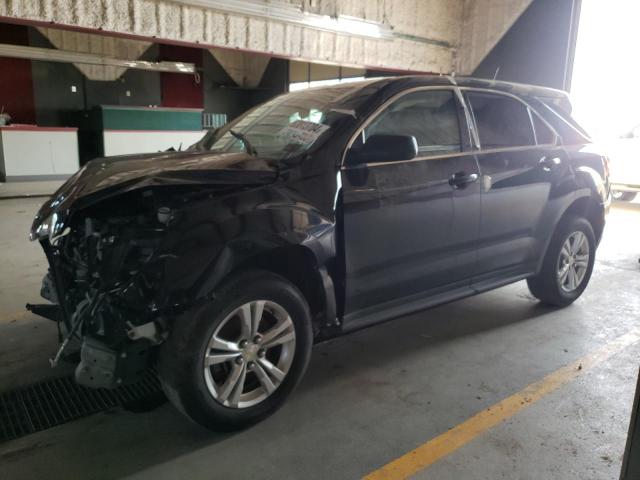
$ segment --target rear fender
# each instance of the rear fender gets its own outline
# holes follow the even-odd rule
[[[608,180],[602,157],[592,154],[574,153],[574,160],[579,164],[568,169],[567,173],[555,186],[551,193],[548,205],[539,221],[537,238],[540,239],[538,260],[535,272],[540,272],[551,239],[559,224],[569,215],[577,215],[585,218],[591,223],[598,243],[601,237],[610,200]]]

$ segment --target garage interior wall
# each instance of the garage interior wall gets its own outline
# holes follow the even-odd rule
[[[337,18],[345,16],[380,25],[390,36],[382,38],[364,37],[347,30],[338,32],[328,31],[275,19],[236,13],[222,7],[214,0],[207,7],[200,1],[196,6],[192,0],[65,0],[58,2],[47,0],[14,0],[0,2],[0,20],[44,26],[54,26],[128,36],[161,42],[179,42],[206,47],[220,47],[258,52],[289,59],[379,70],[385,69],[424,72],[471,74],[514,23],[534,0],[495,1],[491,0],[287,0],[297,11]],[[556,4],[571,4],[574,0],[557,0]]]
[[[14,122],[23,123],[35,123],[36,119],[32,79],[32,66],[29,60],[24,59],[0,57],[0,72],[11,72],[10,76],[5,74],[0,75],[0,111],[9,112]],[[0,43],[15,45],[28,45],[29,41],[26,28],[18,25],[0,25]]]
[[[0,70],[12,71],[12,75],[0,75],[0,107],[11,115],[13,123],[37,124],[42,127],[70,126],[80,128],[79,137],[80,158],[82,162],[98,154],[96,137],[82,128],[87,124],[93,110],[101,105],[196,108],[212,113],[223,114],[229,121],[255,105],[287,90],[288,86],[288,60],[269,58],[265,72],[256,88],[239,87],[207,49],[150,43],[139,59],[154,62],[162,60],[194,63],[199,70],[198,76],[131,69],[122,69],[114,79],[109,78],[113,72],[100,72],[104,67],[93,68],[87,65],[0,57]],[[42,30],[32,26],[0,23],[0,43],[21,45],[51,49],[56,48],[46,34],[52,34],[52,29]],[[66,47],[77,45],[79,50],[95,43],[95,36],[71,31],[64,31]]]
[[[161,103],[163,107],[198,108],[203,108],[204,102],[203,89],[201,80],[201,76],[187,75],[178,73],[166,72],[160,72],[160,79],[162,98]],[[160,44],[159,49],[159,60],[164,61],[185,62],[194,64],[198,68],[202,68],[203,58],[203,51],[198,49],[173,45]]]
[[[291,0],[287,2],[301,11],[330,16],[347,16],[381,24],[393,32],[392,38],[366,38],[345,32],[338,33],[267,18],[245,15],[215,7],[217,3],[212,0],[211,7],[195,6],[187,0],[65,0],[57,3],[46,0],[14,0],[10,2],[0,2],[0,16],[14,21],[73,27],[161,40],[239,49],[313,62],[325,62],[358,67],[402,69],[416,71],[449,72],[453,69],[462,25],[464,0],[404,0],[400,3],[386,0]]]
[[[7,86],[0,91],[1,104],[14,115],[14,121],[49,126],[78,126],[91,109],[99,105],[148,106],[167,106],[201,108],[206,112],[223,114],[232,119],[254,105],[287,90],[290,83],[341,78],[409,73],[414,69],[436,73],[461,72],[479,62],[474,75],[491,78],[500,66],[498,78],[559,87],[566,74],[571,44],[566,42],[572,10],[576,19],[575,0],[519,0],[512,2],[496,2],[489,0],[406,0],[392,9],[391,2],[354,0],[340,2],[333,0],[291,1],[306,11],[331,15],[349,15],[393,27],[394,39],[375,40],[317,30],[159,0],[135,0],[101,1],[69,0],[55,4],[41,0],[15,0],[0,3],[0,18],[13,23],[0,23],[0,42],[26,44],[40,48],[93,49],[100,39],[121,42],[119,52],[139,54],[140,59],[149,61],[170,60],[194,63],[200,69],[198,77],[128,69],[100,75],[100,69],[116,68],[0,58],[16,75],[2,77]],[[243,72],[231,72],[204,42],[269,53],[267,66],[260,78],[252,78],[251,89],[240,80]],[[77,31],[76,27],[133,34],[136,39]],[[66,42],[51,42],[54,29]],[[255,54],[226,50],[226,56]],[[44,21],[76,29],[56,29]],[[189,42],[176,46],[161,39]],[[15,98],[26,99],[17,106],[12,104]],[[557,44],[569,45],[561,49],[555,48]],[[541,40],[530,44],[532,36]]]
[[[38,61],[31,61],[37,124],[41,126],[77,126],[79,113],[100,105],[148,106],[161,104],[161,90],[159,73],[128,69],[116,81],[89,80],[74,64]],[[29,27],[20,27],[28,30],[29,46],[45,48],[54,48],[49,40],[37,29]],[[140,58],[144,60],[156,61],[158,55],[158,45],[152,45]]]
[[[150,61],[170,60],[194,63],[201,69],[199,83],[190,75],[127,69],[115,80],[91,80],[74,64],[6,58],[0,59],[22,77],[3,75],[2,82],[11,82],[11,86],[0,91],[0,104],[5,106],[5,110],[14,112],[14,122],[36,123],[42,126],[74,125],[74,113],[101,105],[146,106],[165,106],[203,108],[207,111],[227,114],[231,119],[242,112],[245,106],[253,104],[252,98],[256,96],[250,89],[238,89],[238,94],[231,94],[232,99],[220,103],[214,100],[226,98],[229,90],[238,87],[208,51],[196,48],[151,44],[139,59]],[[0,23],[1,43],[16,43],[43,48],[56,48],[37,28]],[[280,59],[271,59],[268,68],[270,75],[264,75],[258,89],[265,91],[257,96],[261,98],[286,91],[288,62]],[[20,107],[25,113],[13,107],[10,101],[16,98],[21,98]],[[225,93],[216,96],[215,89],[224,89]],[[29,99],[34,99],[33,107],[29,107]],[[240,111],[234,104],[238,102],[242,105]],[[21,65],[19,70],[14,65]]]
[[[570,90],[571,74],[578,29],[578,23],[581,0],[535,0],[524,12],[473,72],[474,77],[492,78],[497,74],[497,79],[508,81],[541,85],[559,89]]]
[[[321,80],[327,80],[343,78],[348,78],[363,77],[366,73],[366,69],[361,68],[339,67],[341,66],[295,61],[290,61],[289,78],[291,83],[316,81]]]

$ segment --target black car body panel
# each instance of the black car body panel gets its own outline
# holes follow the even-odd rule
[[[263,184],[273,182],[277,176],[277,167],[265,161],[253,158],[246,154],[213,155],[197,151],[175,153],[171,152],[141,155],[131,155],[96,159],[89,162],[67,181],[40,210],[32,229],[39,227],[39,221],[49,216],[53,211],[66,212],[72,207],[77,208],[117,195],[141,188],[170,185],[198,185]]]
[[[32,228],[32,238],[40,238],[49,260],[68,328],[82,320],[82,335],[99,339],[113,352],[125,351],[140,340],[154,346],[153,338],[132,341],[134,327],[153,323],[159,331],[170,332],[171,324],[212,296],[228,276],[241,269],[266,268],[286,277],[302,290],[313,312],[315,338],[322,339],[426,307],[477,293],[537,273],[554,229],[566,211],[575,210],[592,219],[597,236],[601,235],[610,194],[606,161],[585,136],[574,130],[578,143],[556,141],[519,148],[483,149],[479,144],[478,125],[466,96],[472,92],[497,92],[518,100],[537,114],[549,130],[572,129],[544,105],[567,109],[566,94],[555,90],[474,79],[429,76],[392,78],[366,82],[335,99],[329,110],[338,117],[328,130],[305,151],[280,160],[242,152],[216,153],[199,144],[187,151],[93,160],[67,182],[40,210]],[[456,118],[460,149],[405,161],[349,164],[347,153],[367,125],[396,100],[410,92],[439,91],[451,96],[449,118]],[[214,134],[217,139],[242,121],[242,117]]]

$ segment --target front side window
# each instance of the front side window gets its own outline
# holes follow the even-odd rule
[[[365,128],[354,148],[360,146],[374,135],[394,135],[413,136],[416,140],[418,147],[418,157],[441,155],[461,151],[460,128],[458,118],[456,101],[453,92],[449,90],[435,91],[417,91],[405,95],[395,101]]]
[[[536,144],[528,108],[522,103],[512,98],[506,96],[475,92],[469,92],[466,96],[471,106],[477,129],[481,146],[484,149],[503,148],[534,145]]]

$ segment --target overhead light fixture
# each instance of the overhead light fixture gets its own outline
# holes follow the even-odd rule
[[[393,38],[392,28],[382,23],[372,22],[359,18],[341,15],[336,17],[305,12],[298,6],[278,0],[173,0],[178,3],[213,9],[241,15],[254,17],[294,24],[310,28],[348,35],[370,38]]]
[[[8,57],[64,63],[75,63],[115,67],[119,67],[151,71],[192,74],[196,72],[195,64],[179,62],[152,62],[140,60],[130,60],[107,57],[95,54],[53,49],[23,46],[16,45],[0,44],[0,57]]]

